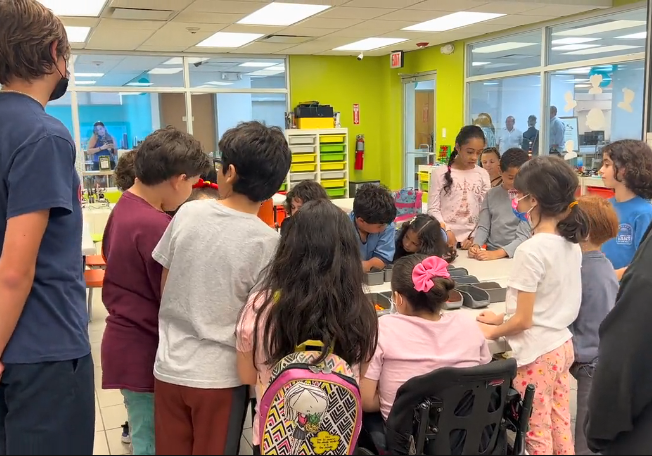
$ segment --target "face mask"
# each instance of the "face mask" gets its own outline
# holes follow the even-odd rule
[[[49,101],[53,101],[59,99],[64,96],[67,91],[68,85],[70,80],[62,74],[57,67],[57,71],[61,74],[61,79],[57,83],[54,89],[49,98]]]
[[[397,313],[397,309],[395,300],[394,298],[395,294],[391,294],[393,295],[389,298],[390,302],[390,313],[393,314]]]
[[[524,196],[521,198],[516,198],[514,194],[514,196],[512,199],[512,207],[514,215],[520,220],[522,221],[529,222],[529,216],[531,209],[530,210],[526,212],[522,212],[518,211],[518,203],[529,195]]]

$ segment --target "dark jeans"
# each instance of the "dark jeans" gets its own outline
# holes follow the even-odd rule
[[[0,455],[93,455],[95,428],[94,370],[92,358],[90,354],[82,358],[68,361],[28,364],[7,364],[0,380]]]
[[[595,454],[588,449],[585,431],[585,426],[588,410],[588,401],[592,383],[593,375],[595,368],[595,364],[589,364],[575,363],[570,367],[570,372],[577,381],[577,410],[575,428],[575,451],[577,455],[590,455]]]

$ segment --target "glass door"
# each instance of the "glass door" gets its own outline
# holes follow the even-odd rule
[[[436,122],[435,107],[436,74],[429,74],[420,76],[412,76],[403,78],[404,90],[404,140],[403,187],[419,188],[419,165],[425,165],[434,164],[435,152],[435,126]]]

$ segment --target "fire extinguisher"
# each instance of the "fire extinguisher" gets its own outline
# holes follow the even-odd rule
[[[355,170],[362,170],[364,161],[364,152],[365,146],[364,139],[364,135],[357,135],[356,139],[355,160]]]

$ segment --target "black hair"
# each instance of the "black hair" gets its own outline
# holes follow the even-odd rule
[[[104,123],[100,121],[96,122],[95,122],[93,126],[94,128],[100,126],[104,127],[106,128]]]
[[[403,244],[403,240],[409,229],[415,231],[420,241],[420,248],[418,253],[433,256],[444,257],[448,252],[448,247],[439,221],[433,217],[427,214],[419,214],[410,221],[403,223],[396,240],[396,245],[394,261],[411,254],[404,249]]]
[[[201,145],[194,137],[171,126],[167,126],[148,135],[140,145],[134,163],[136,177],[145,185],[151,186],[160,184],[173,177],[183,175],[190,177],[195,177],[207,172],[210,166],[210,157],[203,152]]]
[[[120,191],[124,192],[133,186],[135,181],[135,155],[137,150],[135,149],[124,153],[120,156],[116,165],[114,173],[116,186]]]
[[[644,141],[636,140],[619,140],[604,146],[602,151],[613,161],[614,177],[618,182],[624,181],[625,186],[635,194],[645,199],[652,199],[652,150]],[[622,176],[619,176],[621,168],[623,171]]]
[[[447,164],[448,168],[447,172],[443,175],[446,182],[443,188],[446,195],[450,194],[453,181],[451,174],[451,167],[459,153],[458,149],[473,139],[482,139],[486,144],[486,139],[484,133],[480,127],[476,125],[469,125],[462,127],[455,140],[455,147],[450,156]]]
[[[500,168],[502,172],[507,172],[511,168],[516,168],[520,169],[529,159],[528,153],[520,148],[510,148],[504,153],[500,159]]]
[[[414,311],[435,313],[440,312],[449,298],[449,292],[454,289],[455,283],[452,279],[437,277],[432,279],[434,285],[429,292],[416,291],[412,276],[415,267],[429,257],[428,255],[418,254],[414,254],[402,258],[395,263],[393,268],[391,285],[392,291],[396,292],[405,297]]]
[[[501,155],[497,147],[488,147],[483,150],[481,155],[492,153],[496,155],[496,156],[499,160],[501,159]]]
[[[585,241],[588,235],[589,221],[587,215],[575,201],[575,195],[579,185],[578,176],[568,163],[559,157],[549,156],[539,156],[533,158],[522,166],[514,182],[514,187],[519,193],[533,197],[537,202],[537,209],[541,217],[554,217],[565,216],[557,223],[557,230],[561,236],[574,243]]]
[[[275,256],[264,271],[260,291],[265,298],[262,304],[256,311],[256,322],[254,332],[254,354],[262,342],[265,364],[272,366],[294,351],[296,347],[307,340],[317,340],[323,342],[324,346],[321,356],[315,363],[322,361],[332,345],[335,354],[351,365],[361,364],[369,361],[375,352],[378,336],[378,322],[375,309],[363,292],[363,274],[357,236],[346,213],[329,201],[321,199],[311,201],[302,206],[281,238]]]
[[[209,198],[214,199],[219,199],[220,195],[218,189],[208,186],[204,187],[198,188],[193,188],[192,192],[190,196],[187,201],[191,201],[199,199]],[[217,184],[217,172],[214,165],[205,173],[200,176],[201,179],[205,181],[213,184]]]
[[[270,198],[276,193],[287,176],[291,161],[291,153],[286,139],[282,130],[277,127],[268,127],[258,121],[242,122],[237,126],[226,131],[219,142],[218,146],[222,156],[222,173],[226,174],[231,165],[235,168],[236,178],[233,184],[233,191],[246,197],[253,202],[262,202]]]
[[[322,199],[328,199],[328,196],[324,188],[316,181],[307,180],[299,183],[293,187],[286,195],[286,200],[284,204],[286,212],[289,216],[291,213],[291,208],[293,199],[301,200],[303,204],[313,200]]]
[[[356,192],[353,204],[353,213],[364,221],[369,224],[389,224],[395,220],[397,211],[394,198],[388,189],[383,186],[368,183],[362,185]]]

